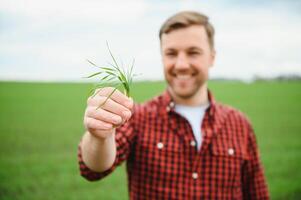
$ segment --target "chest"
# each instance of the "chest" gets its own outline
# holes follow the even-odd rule
[[[143,182],[153,185],[162,185],[162,187],[154,187],[154,191],[160,189],[165,192],[172,188],[178,188],[178,191],[187,192],[181,189],[186,188],[188,184],[192,188],[199,190],[203,190],[202,185],[207,187],[216,188],[219,192],[224,190],[227,194],[234,188],[239,188],[241,179],[241,169],[245,161],[248,160],[247,149],[247,140],[243,129],[237,129],[230,123],[225,122],[219,129],[216,129],[205,119],[202,126],[203,138],[203,144],[200,151],[197,150],[192,131],[188,122],[184,119],[177,117],[167,120],[163,118],[157,117],[152,119],[152,125],[145,125],[139,130],[137,140],[135,147],[135,154],[133,168],[132,172],[139,177],[143,177]]]

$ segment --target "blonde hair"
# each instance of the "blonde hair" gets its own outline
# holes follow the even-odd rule
[[[214,32],[215,34],[214,28],[210,22],[209,23],[209,18],[205,15],[204,14],[192,11],[183,11],[174,15],[167,19],[163,25],[161,27],[159,33],[159,37],[161,41],[162,35],[163,34],[167,34],[174,30],[175,30],[188,27],[194,25],[200,25],[204,27],[206,31],[208,37],[208,41],[210,45],[211,48],[214,49]]]

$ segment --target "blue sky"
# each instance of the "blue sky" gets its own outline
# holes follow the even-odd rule
[[[118,58],[122,59],[125,64],[136,58],[135,71],[142,74],[139,79],[157,80],[163,78],[163,74],[159,48],[158,31],[161,25],[167,17],[181,10],[191,10],[203,12],[208,15],[216,30],[216,45],[217,55],[216,62],[210,73],[210,77],[235,78],[249,80],[256,75],[271,77],[283,74],[301,74],[301,16],[298,12],[301,8],[299,1],[242,1],[234,0],[230,1],[222,0],[205,1],[183,0],[164,1],[152,0],[129,0],[125,1],[117,0],[54,0],[50,1],[30,0],[2,0],[0,10],[0,80],[70,81],[82,81],[82,77],[93,72],[94,68],[87,63],[85,59],[89,59],[100,65],[105,65],[110,59],[106,47],[106,41],[109,42],[112,50]]]

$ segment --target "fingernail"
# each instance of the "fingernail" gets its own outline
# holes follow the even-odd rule
[[[127,108],[131,108],[133,106],[133,102],[131,101],[127,101],[125,104]]]
[[[121,123],[122,121],[121,117],[117,116],[114,116],[113,119],[114,122],[117,123]]]
[[[130,118],[131,116],[131,112],[127,111],[123,111],[123,114],[126,119]]]

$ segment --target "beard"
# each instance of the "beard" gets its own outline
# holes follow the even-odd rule
[[[189,85],[184,85],[180,86],[176,84],[171,83],[173,82],[168,82],[169,84],[169,90],[175,95],[181,98],[182,99],[189,99],[196,95],[201,89],[204,84],[204,82],[198,82],[188,86]]]
[[[201,91],[201,90],[204,86],[206,87],[207,76],[202,76],[201,77],[199,73],[197,73],[193,75],[185,75],[181,77],[181,75],[164,74],[167,81],[169,87],[168,88],[171,93],[177,97],[183,99],[189,99],[193,97]]]

